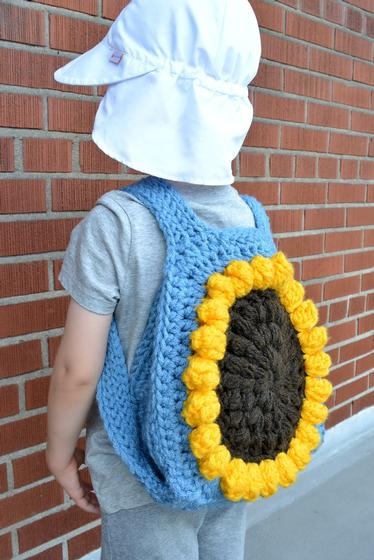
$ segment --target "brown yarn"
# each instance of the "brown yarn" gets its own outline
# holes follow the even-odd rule
[[[217,421],[220,427],[223,441],[233,456],[249,462],[259,462],[264,459],[274,459],[279,452],[287,450],[300,418],[300,413],[304,397],[305,377],[303,354],[294,328],[287,312],[281,303],[274,289],[252,290],[247,296],[237,299],[230,311],[230,322],[227,334],[227,349],[224,357],[219,363],[221,379],[217,392],[221,405],[221,411]]]

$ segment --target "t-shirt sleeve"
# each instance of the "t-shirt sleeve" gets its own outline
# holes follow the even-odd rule
[[[67,248],[64,256],[62,268],[58,277],[61,283],[74,300],[87,309],[98,314],[112,314],[120,297],[120,280],[126,267],[131,239],[131,232],[130,223],[126,213],[116,202],[110,198],[110,193],[106,193],[97,202],[95,207],[73,228]]]

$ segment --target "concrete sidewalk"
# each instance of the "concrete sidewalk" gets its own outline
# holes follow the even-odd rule
[[[317,452],[313,461],[306,470],[299,475],[299,479],[292,488],[280,490],[278,494],[269,499],[254,503],[253,508],[249,515],[249,526],[247,536],[247,551],[246,560],[374,560],[374,408],[363,411],[343,424],[328,431],[323,445]]]

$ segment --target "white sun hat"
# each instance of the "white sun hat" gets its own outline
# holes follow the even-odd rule
[[[96,114],[92,137],[97,146],[109,156],[138,171],[171,180],[210,185],[230,184],[233,180],[231,163],[238,153],[253,119],[253,109],[248,97],[248,85],[257,73],[261,52],[260,34],[256,17],[248,0],[132,0],[121,12],[102,41],[93,48],[56,71],[54,75],[57,82],[75,85],[93,85],[110,84]]]

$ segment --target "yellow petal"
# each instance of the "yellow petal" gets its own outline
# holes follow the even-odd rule
[[[233,304],[236,298],[235,291],[231,278],[219,273],[213,273],[209,278],[207,283],[207,287],[208,295],[212,298],[223,298],[230,307]]]
[[[218,424],[214,423],[207,424],[203,424],[196,428],[192,430],[189,436],[190,445],[193,453],[196,458],[200,459],[220,444],[221,440],[221,432]]]
[[[314,401],[322,403],[326,401],[329,397],[333,391],[333,387],[331,383],[327,379],[307,377],[305,381],[305,394],[308,399]]]
[[[274,288],[278,288],[287,281],[292,280],[294,273],[294,269],[292,264],[287,258],[283,252],[279,251],[274,255],[271,258],[274,268],[274,276],[272,285]]]
[[[301,345],[303,353],[314,353],[323,349],[327,342],[328,338],[327,331],[326,327],[322,326],[316,326],[309,330],[303,330],[297,335]]]
[[[308,463],[310,462],[311,458],[310,451],[307,446],[300,441],[296,437],[291,440],[290,446],[287,452],[288,457],[294,462],[296,466],[299,470],[303,470]]]
[[[324,405],[320,403],[306,399],[304,399],[301,411],[301,417],[308,422],[315,424],[323,423],[326,419],[328,415],[328,408]]]
[[[257,255],[250,260],[250,264],[253,270],[253,289],[265,289],[269,288],[273,281],[274,275],[274,269],[273,262],[268,258],[264,257],[261,255]]]
[[[183,406],[182,414],[188,424],[193,427],[203,424],[214,422],[220,413],[220,405],[218,397],[215,391],[204,392],[200,391],[192,391],[188,396]]]
[[[244,494],[244,499],[249,501],[253,501],[259,498],[263,484],[263,480],[259,466],[257,463],[247,463],[248,483],[245,489]]]
[[[242,499],[249,484],[249,473],[247,469],[246,464],[241,458],[233,458],[226,467],[226,468],[222,477],[220,485],[225,497],[232,501],[238,501]]]
[[[272,495],[277,491],[278,485],[280,481],[280,477],[277,465],[273,460],[269,459],[265,459],[260,462],[259,466],[263,481],[263,485],[261,491],[261,495],[264,497],[268,497]]]
[[[306,421],[302,418],[300,418],[295,434],[296,438],[299,440],[311,451],[319,445],[321,437],[319,430],[311,423]]]
[[[296,308],[290,315],[291,322],[297,331],[302,331],[306,329],[310,329],[315,326],[318,321],[318,310],[314,303],[311,299],[307,299],[301,303]]]
[[[253,284],[253,271],[251,266],[248,262],[244,261],[232,261],[225,269],[224,274],[231,278],[235,291],[236,297],[242,297],[246,295],[251,291]]]
[[[203,324],[215,326],[217,329],[223,332],[226,332],[230,319],[227,302],[221,298],[205,298],[201,304],[197,307],[197,313],[200,323]]]
[[[277,465],[278,469],[279,477],[279,482],[283,487],[287,487],[293,483],[297,479],[298,470],[295,464],[286,453],[282,452],[276,456],[275,461]]]
[[[231,455],[229,451],[225,445],[220,445],[215,448],[199,461],[199,466],[201,474],[207,479],[211,480],[217,477],[222,476],[227,466],[231,459]]]
[[[304,362],[305,370],[308,375],[312,377],[324,377],[328,375],[331,364],[331,358],[326,352],[320,351],[312,355],[306,355]]]
[[[206,391],[215,389],[218,385],[220,381],[220,371],[217,363],[213,360],[201,358],[199,355],[194,354],[188,358],[189,364],[182,376],[183,381],[189,390],[201,389]]]
[[[281,302],[287,311],[289,313],[293,312],[302,302],[305,294],[304,286],[299,282],[295,280],[289,280],[284,283],[278,290],[278,295]]]
[[[191,346],[194,351],[199,354],[200,357],[213,360],[221,360],[224,356],[226,348],[226,336],[222,331],[213,326],[207,325],[203,325],[191,333]]]

